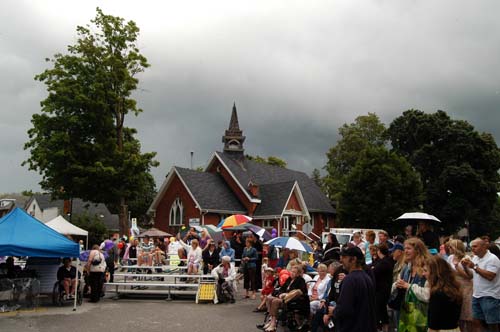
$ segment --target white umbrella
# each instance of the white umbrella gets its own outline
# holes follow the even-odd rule
[[[439,219],[432,215],[426,213],[420,212],[408,212],[410,213],[405,213],[399,217],[394,220],[401,221],[426,221],[441,222]]]
[[[293,237],[277,237],[265,242],[265,244],[272,245],[279,248],[287,248],[293,250],[303,251],[309,253],[313,251],[311,247],[306,243],[299,240]]]

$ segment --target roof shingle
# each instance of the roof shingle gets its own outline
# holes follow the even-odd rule
[[[285,207],[285,205],[290,195],[292,189],[296,181],[289,181],[287,182],[276,183],[270,184],[266,184],[259,186],[259,197],[261,201],[254,213],[255,216],[274,216],[281,215]]]
[[[233,159],[225,153],[216,152],[217,156],[221,159],[245,189],[250,181],[259,186],[297,181],[308,209],[311,212],[335,213],[335,210],[327,198],[313,180],[305,173],[267,164],[261,163],[246,159],[240,160]],[[287,196],[290,192],[290,191],[287,192]],[[274,210],[278,207],[273,207]]]
[[[229,211],[237,213],[246,213],[246,209],[239,201],[220,175],[206,172],[201,172],[179,167],[175,167],[176,170],[182,178],[190,191],[191,192],[202,209],[207,210]]]

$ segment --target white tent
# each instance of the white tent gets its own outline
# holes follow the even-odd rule
[[[89,232],[76,226],[67,221],[67,220],[60,215],[59,216],[51,220],[44,225],[46,225],[61,234],[66,235],[73,235],[84,236],[87,238],[87,242],[86,244],[88,248],[88,233]]]

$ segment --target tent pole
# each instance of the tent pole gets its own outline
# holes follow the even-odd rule
[[[88,250],[88,235],[87,233],[86,240],[86,246],[85,250]]]
[[[77,260],[76,273],[76,282],[74,292],[74,302],[73,311],[76,311],[77,302],[78,292],[77,292],[79,284],[79,271],[80,261],[78,256]]]

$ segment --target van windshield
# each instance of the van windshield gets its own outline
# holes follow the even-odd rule
[[[337,239],[340,245],[343,246],[349,243],[350,241],[351,235],[349,234],[336,234]]]

